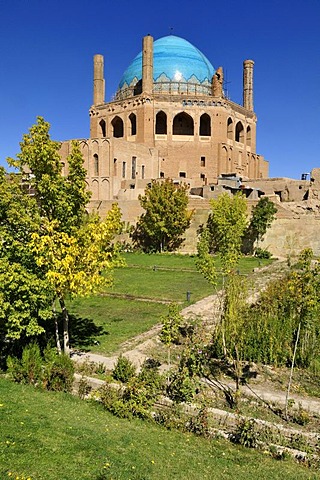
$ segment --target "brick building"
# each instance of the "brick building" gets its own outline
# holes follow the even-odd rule
[[[226,98],[223,88],[223,70],[220,66],[216,71],[209,60],[194,46],[184,39],[171,35],[154,41],[150,35],[143,38],[142,52],[135,58],[123,75],[114,99],[105,103],[104,59],[102,55],[94,55],[94,87],[93,104],[90,110],[90,138],[79,140],[88,174],[87,179],[88,187],[92,192],[92,204],[114,200],[135,200],[151,179],[170,177],[174,180],[187,182],[192,187],[199,187],[216,183],[220,174],[235,173],[243,178],[260,179],[268,177],[268,164],[261,155],[256,153],[256,116],[253,109],[253,60],[245,60],[243,66],[243,105],[239,105]],[[61,149],[62,158],[66,159],[70,149],[70,142],[63,142]]]

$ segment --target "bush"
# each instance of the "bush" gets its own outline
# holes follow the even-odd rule
[[[257,448],[258,434],[255,428],[255,421],[252,419],[242,419],[238,424],[236,430],[232,435],[230,439],[234,443],[242,445],[249,448]]]
[[[47,390],[69,392],[71,392],[73,384],[74,378],[74,366],[72,361],[69,356],[62,354],[60,355],[56,355],[54,361],[49,369],[47,369],[47,374],[45,379],[46,385]]]
[[[142,366],[141,371],[138,376],[138,378],[145,386],[148,390],[148,395],[152,397],[155,401],[164,390],[165,380],[164,376],[160,375],[158,371],[158,365],[160,365],[156,361],[151,359],[147,359]]]
[[[135,367],[130,360],[125,357],[121,355],[120,355],[114,368],[112,374],[113,378],[116,380],[126,383],[134,376],[136,371]]]
[[[187,367],[183,367],[176,372],[172,375],[170,385],[168,386],[167,393],[170,399],[171,399],[175,402],[191,402],[194,396],[195,392],[195,382],[190,376]]]
[[[264,259],[270,259],[272,256],[271,251],[270,253],[267,249],[263,249],[259,247],[258,246],[255,250],[255,255],[257,258]]]
[[[22,383],[37,385],[41,385],[43,380],[42,358],[39,346],[35,343],[31,343],[25,347],[23,351],[21,360],[16,357],[9,356],[7,360],[8,373],[12,377],[15,382]]]
[[[74,369],[72,360],[65,354],[58,355],[55,348],[46,347],[42,356],[39,346],[35,343],[31,343],[23,349],[21,361],[18,357],[8,357],[7,362],[8,372],[15,382],[35,385],[50,390],[70,392],[72,388],[74,376]]]

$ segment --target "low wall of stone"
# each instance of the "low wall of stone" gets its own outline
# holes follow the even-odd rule
[[[305,248],[311,248],[316,256],[320,256],[320,216],[303,216],[299,218],[280,218],[275,220],[265,236],[263,242],[261,242],[260,246],[267,249],[275,256],[279,257],[296,256]]]

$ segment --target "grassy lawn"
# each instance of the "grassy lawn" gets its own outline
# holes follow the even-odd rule
[[[277,461],[260,452],[234,446],[225,441],[219,440],[209,441],[192,435],[167,430],[146,422],[121,420],[105,412],[100,405],[85,402],[69,395],[40,392],[31,387],[14,384],[0,377],[0,480],[24,476],[33,480],[165,480],[171,479],[180,480],[228,479],[233,480],[271,480],[284,479],[289,480],[320,479],[320,473],[298,465],[291,460]]]
[[[194,257],[182,255],[172,255],[125,253],[126,267],[115,270],[113,287],[105,290],[102,295],[78,299],[70,303],[70,312],[77,317],[71,321],[73,336],[72,346],[86,348],[104,354],[109,354],[117,350],[122,342],[147,330],[160,321],[160,316],[168,312],[168,305],[156,302],[166,301],[179,303],[182,308],[187,305],[187,292],[191,292],[191,303],[195,302],[213,293],[213,289],[196,269]],[[241,260],[240,272],[244,274],[249,273],[260,264],[256,258],[246,258]],[[94,339],[98,340],[100,345],[95,345],[92,341]],[[141,298],[154,301],[140,301]]]

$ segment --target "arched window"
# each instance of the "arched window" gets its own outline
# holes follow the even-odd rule
[[[227,138],[232,140],[233,138],[233,122],[231,118],[229,116],[227,123]]]
[[[99,124],[101,131],[102,137],[106,137],[106,124],[105,120],[102,119],[99,123]]]
[[[123,121],[120,117],[116,116],[112,121],[111,124],[113,128],[113,137],[119,138],[124,136],[124,128]]]
[[[200,136],[211,136],[211,119],[209,115],[205,113],[206,114],[201,115],[200,120],[200,125],[199,132]]]
[[[167,115],[162,111],[161,111],[157,113],[156,118],[156,126],[155,133],[158,134],[167,134]]]
[[[178,114],[174,117],[173,124],[173,135],[194,135],[194,122],[192,117],[186,113],[184,112]]]
[[[250,146],[251,148],[251,128],[249,125],[247,128],[247,139],[246,137],[247,142],[247,146]]]
[[[94,154],[93,159],[94,157],[94,176],[99,176],[99,159],[97,154]]]
[[[136,135],[136,115],[133,113],[132,112],[129,116],[129,118],[131,126],[131,135]]]
[[[236,124],[235,135],[235,141],[238,142],[244,143],[244,129],[242,123],[240,121]]]

